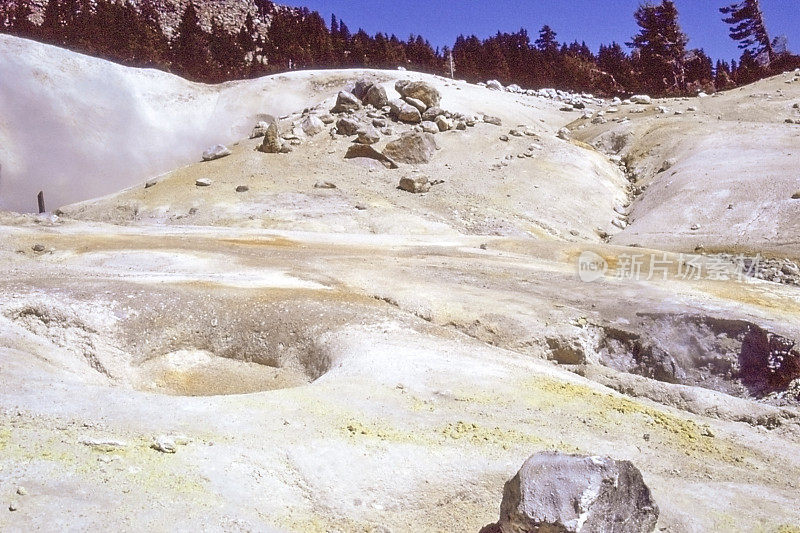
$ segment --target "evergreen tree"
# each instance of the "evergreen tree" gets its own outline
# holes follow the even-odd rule
[[[642,88],[658,94],[670,92],[679,92],[685,88],[685,73],[684,58],[688,39],[679,26],[677,8],[672,0],[663,0],[659,5],[646,4],[639,7],[633,16],[641,29],[628,45],[636,49],[636,68],[641,78]]]
[[[739,48],[750,52],[751,56],[757,58],[764,64],[768,64],[774,60],[776,55],[765,24],[763,14],[758,0],[744,0],[719,9],[726,17],[722,20],[731,26],[729,33],[733,40],[739,41]]]
[[[535,42],[538,50],[553,55],[558,52],[558,43],[556,39],[557,34],[547,24],[540,29],[539,37]]]
[[[195,80],[206,79],[211,73],[213,76],[213,61],[209,48],[209,35],[201,28],[194,4],[190,2],[182,16],[174,39],[171,46],[171,52],[173,68],[182,75]]]

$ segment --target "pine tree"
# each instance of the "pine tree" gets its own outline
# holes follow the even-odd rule
[[[750,52],[751,56],[757,58],[764,64],[768,64],[774,60],[776,55],[764,21],[763,13],[758,0],[744,0],[719,9],[726,17],[722,20],[731,26],[729,33],[733,40],[739,41],[739,48]]]
[[[550,54],[554,54],[558,53],[558,43],[556,39],[557,34],[548,25],[544,25],[539,32],[539,37],[535,42],[538,50]]]
[[[174,69],[182,75],[197,80],[207,79],[209,74],[213,74],[212,69],[213,62],[209,49],[209,35],[201,28],[194,4],[190,2],[183,14],[177,29],[176,35],[172,43],[171,55]]]
[[[633,16],[641,29],[628,45],[635,48],[637,69],[641,77],[643,88],[655,93],[678,92],[685,88],[685,73],[684,58],[688,39],[682,31],[678,22],[678,12],[673,0],[664,0],[658,5],[646,4],[639,7]]]

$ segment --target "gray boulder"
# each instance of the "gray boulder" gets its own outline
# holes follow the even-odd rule
[[[325,129],[325,124],[320,118],[315,115],[309,115],[300,123],[300,127],[305,135],[312,136],[316,135],[321,132]]]
[[[379,109],[387,105],[389,101],[386,91],[382,86],[376,85],[372,85],[367,91],[363,99],[363,104],[371,105]]]
[[[635,96],[631,96],[630,101],[635,104],[643,104],[648,105],[652,103],[652,98],[648,95],[633,95]]]
[[[353,94],[346,91],[340,91],[337,96],[337,100],[335,105],[331,110],[332,113],[342,113],[357,110],[361,108],[360,100]]]
[[[374,84],[370,81],[363,79],[359,79],[355,84],[351,93],[360,99],[363,100],[365,96],[368,91]]]
[[[421,116],[420,111],[403,100],[397,99],[392,101],[389,103],[390,109],[390,114],[399,121],[410,123],[417,123],[421,122]]]
[[[426,164],[431,160],[438,147],[432,134],[421,132],[407,132],[395,140],[387,144],[383,151],[384,155],[394,161],[410,164]]]
[[[499,81],[495,80],[490,80],[486,82],[486,87],[492,90],[502,91],[503,90],[503,86]]]
[[[434,121],[438,116],[446,114],[445,112],[441,107],[435,106],[436,107],[431,107],[426,110],[422,115],[422,120]]]
[[[360,128],[357,132],[358,136],[356,140],[357,143],[365,144],[369,145],[377,143],[380,139],[380,134],[377,129],[372,126],[367,126]]]
[[[405,98],[414,98],[424,103],[426,108],[434,107],[439,105],[441,101],[441,95],[435,87],[429,83],[421,81],[413,82],[402,80],[396,83],[395,88],[399,94]]]
[[[570,455],[554,452],[543,452],[529,457],[515,477],[506,483],[501,508],[499,526],[502,533],[527,533],[535,531],[553,533],[649,533],[653,531],[658,520],[659,510],[638,469],[627,461],[617,461],[611,458]]]
[[[493,116],[489,115],[484,115],[483,120],[484,123],[500,126],[502,125],[502,120],[498,117]]]
[[[361,126],[357,120],[345,117],[339,119],[336,123],[337,132],[341,135],[347,136],[356,135]]]
[[[219,144],[211,147],[202,153],[202,161],[209,161],[221,158],[231,154],[231,151],[224,145]]]
[[[425,133],[435,134],[440,132],[438,125],[434,122],[430,121],[423,121],[420,126]]]

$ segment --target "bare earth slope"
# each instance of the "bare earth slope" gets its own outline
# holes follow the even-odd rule
[[[194,162],[211,138],[180,137],[186,158],[145,187],[149,172],[130,172],[125,191],[63,207],[58,218],[0,212],[0,530],[400,531],[476,531],[497,518],[503,484],[533,452],[548,449],[625,458],[640,468],[661,510],[658,528],[665,531],[796,531],[800,521],[796,503],[800,473],[800,383],[795,375],[793,340],[800,338],[798,287],[743,276],[730,261],[720,267],[725,276],[684,276],[684,263],[712,257],[695,253],[695,232],[705,231],[703,240],[791,257],[791,245],[768,246],[793,240],[788,211],[777,209],[773,229],[744,232],[735,243],[729,226],[694,218],[747,201],[767,212],[778,187],[763,185],[741,193],[730,170],[705,162],[702,155],[718,133],[694,116],[655,114],[654,105],[697,107],[699,115],[746,102],[755,129],[773,132],[760,167],[789,191],[788,166],[776,157],[800,127],[783,123],[787,103],[751,99],[744,93],[618,108],[631,122],[614,123],[609,102],[596,102],[607,123],[560,111],[558,102],[408,72],[300,72],[220,88],[186,87],[184,95],[229,94],[217,124],[233,154],[211,162]],[[372,160],[344,160],[354,135],[293,136],[294,124],[327,113],[338,92],[364,76],[384,86],[392,99],[395,79],[421,79],[440,89],[443,109],[477,118],[473,127],[434,134],[439,147],[429,163],[388,169]],[[258,112],[280,114],[281,133],[298,142],[290,154],[263,154],[247,135]],[[691,195],[659,195],[660,180],[678,180],[685,165],[706,169],[705,186]],[[104,157],[133,164],[112,145],[97,143],[85,161],[99,179],[115,179],[114,170],[90,166]],[[399,178],[421,174],[443,181],[424,195],[397,190]],[[606,275],[581,281],[577,265],[585,256],[606,261]],[[623,267],[632,254],[641,254],[643,276],[628,280]],[[79,151],[86,122],[76,119],[70,146]],[[382,135],[378,149],[412,126],[391,122],[392,135]],[[780,78],[746,90],[793,89]],[[607,136],[620,127],[634,132],[621,146]],[[18,140],[25,134],[3,122],[2,134]],[[19,146],[3,154],[3,175],[9,153],[31,162]],[[742,154],[751,140],[727,134]],[[654,173],[669,156],[677,159],[668,172]],[[573,142],[555,135],[571,122]],[[668,266],[648,276],[655,256]],[[502,127],[479,119],[485,114],[501,117]],[[164,136],[186,125],[162,123]],[[157,150],[147,138],[136,141],[140,149]],[[114,122],[94,124],[110,136]],[[619,167],[612,151],[624,155],[628,167]],[[724,197],[712,185],[731,182]],[[620,214],[632,198],[631,217]],[[697,142],[683,140],[690,126]],[[632,188],[652,184],[633,198]]]

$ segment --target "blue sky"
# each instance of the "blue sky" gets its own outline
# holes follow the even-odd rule
[[[470,34],[486,37],[500,31],[513,32],[524,26],[533,38],[543,24],[549,24],[557,33],[560,41],[585,40],[594,52],[600,44],[615,41],[623,43],[638,31],[632,15],[641,0],[380,0],[364,1],[342,0],[277,0],[277,3],[307,7],[320,12],[328,22],[332,12],[344,20],[352,31],[362,28],[372,34],[379,31],[405,38],[411,33],[424,35],[435,46],[451,45],[459,33]],[[690,39],[690,47],[703,48],[714,58],[727,59],[738,58],[740,54],[735,43],[728,37],[726,24],[722,23],[718,8],[734,0],[675,0],[681,15],[680,23]],[[760,0],[769,30],[773,36],[787,35],[792,52],[800,53],[800,0]]]

